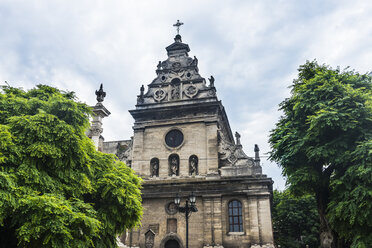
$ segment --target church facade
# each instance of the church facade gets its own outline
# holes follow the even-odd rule
[[[245,247],[273,247],[273,237],[271,215],[272,179],[262,174],[258,145],[254,146],[255,158],[248,157],[243,151],[238,132],[233,135],[224,107],[217,97],[213,76],[208,81],[199,74],[197,57],[189,57],[190,47],[183,42],[179,33],[174,42],[166,48],[168,58],[158,63],[156,70],[156,77],[148,86],[146,91],[142,85],[135,109],[129,111],[134,118],[133,137],[129,140],[102,142],[101,120],[110,113],[101,105],[97,109],[98,116],[95,123],[96,131],[90,135],[101,151],[115,154],[143,178],[143,188],[142,193],[144,213],[141,227],[129,231],[121,236],[121,242],[128,247],[164,248],[179,247],[186,247],[186,224],[185,214],[180,213],[173,199],[179,195],[182,206],[191,194],[195,195],[197,212],[193,212],[189,218],[189,247],[195,248],[212,247],[236,248]]]

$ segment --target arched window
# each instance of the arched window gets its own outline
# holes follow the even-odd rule
[[[176,154],[171,154],[168,159],[169,165],[169,176],[179,176],[179,156]]]
[[[150,162],[150,176],[153,177],[158,177],[159,175],[159,159],[157,158],[152,158]]]
[[[233,200],[229,202],[228,206],[229,226],[229,232],[243,232],[243,226],[242,209],[242,205],[240,201],[237,200]]]

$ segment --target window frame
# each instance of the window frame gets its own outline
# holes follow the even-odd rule
[[[229,201],[228,202],[227,207],[228,233],[229,234],[244,235],[244,226],[243,209],[243,205],[241,201],[237,199],[233,199]],[[237,202],[236,206],[235,207],[234,202]],[[236,212],[236,213],[233,212],[237,211]]]

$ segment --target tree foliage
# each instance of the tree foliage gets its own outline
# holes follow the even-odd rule
[[[363,75],[350,70],[333,69],[325,65],[319,65],[315,60],[300,66],[298,78],[293,81],[291,96],[280,104],[283,115],[270,135],[270,141],[272,148],[271,159],[277,162],[282,168],[292,191],[301,194],[308,193],[315,194],[321,223],[321,232],[330,234],[333,239],[333,247],[339,247],[348,243],[353,247],[372,247],[372,168],[371,157],[372,149],[372,78],[366,74]]]
[[[300,197],[295,197],[288,189],[282,192],[275,190],[273,196],[273,207],[272,214],[275,240],[275,244],[287,248],[297,248],[304,247],[308,244],[310,248],[315,248],[319,247],[319,220],[315,198],[311,195],[307,195]]]
[[[73,92],[63,92],[55,88],[39,84],[35,89],[24,91],[18,88],[4,87],[0,93],[0,247],[116,247],[116,235],[138,224],[142,214],[140,187],[141,182],[131,169],[111,155],[101,153],[95,150],[94,146],[85,133],[89,125],[90,108],[86,105],[76,101]]]

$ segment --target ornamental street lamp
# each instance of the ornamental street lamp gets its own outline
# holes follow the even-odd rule
[[[186,202],[184,207],[181,207],[180,204],[181,199],[178,193],[174,199],[174,203],[176,204],[178,212],[183,213],[185,213],[186,225],[186,248],[188,248],[188,220],[191,215],[192,212],[197,212],[198,210],[196,206],[196,198],[194,194],[194,192],[192,192],[189,196],[189,198]]]

